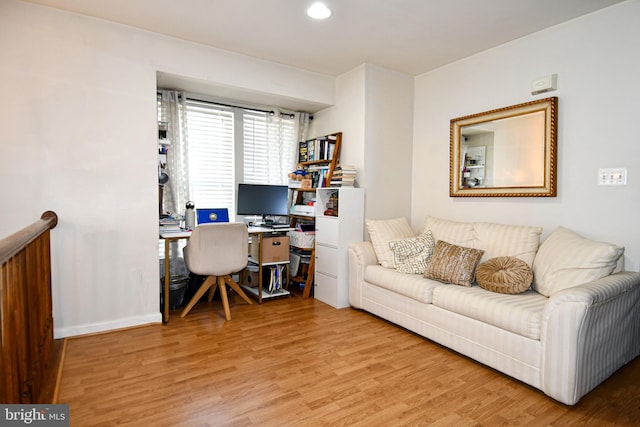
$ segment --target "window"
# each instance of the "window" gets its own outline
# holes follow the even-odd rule
[[[257,184],[287,184],[287,174],[295,168],[295,151],[297,140],[297,125],[294,115],[230,106],[188,98],[179,107],[180,111],[184,108],[187,146],[184,170],[171,172],[175,174],[184,174],[189,188],[187,197],[195,202],[197,208],[228,207],[232,218],[235,218],[236,191],[239,182]],[[158,108],[159,121],[167,121],[167,113],[163,109],[159,97]]]
[[[287,184],[287,173],[293,170],[296,141],[295,120],[280,117],[268,112],[220,105],[212,103],[187,99],[186,103],[188,143],[188,178],[190,185],[190,198],[195,201],[197,207],[228,207],[231,215],[235,218],[235,193],[238,182],[258,184]],[[236,153],[242,153],[241,159]]]
[[[186,108],[188,144],[187,171],[190,190],[190,199],[194,200],[197,207],[207,208],[228,207],[233,213],[235,205],[235,174],[234,111],[230,107],[219,106],[209,103],[187,99]]]
[[[244,110],[243,115],[243,182],[255,184],[269,184],[280,185],[287,184],[287,174],[293,170],[296,144],[297,142],[295,124],[294,120],[278,117],[273,113],[258,111]]]

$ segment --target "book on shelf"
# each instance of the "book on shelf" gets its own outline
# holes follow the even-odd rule
[[[299,141],[298,154],[298,162],[304,162],[308,161],[308,142],[306,141],[301,141],[300,143]]]
[[[331,181],[330,186],[331,187],[355,187],[355,182],[349,182],[335,181]]]
[[[330,182],[330,187],[354,187],[355,185],[356,176],[357,172],[355,167],[350,165],[339,165],[335,169]]]
[[[298,162],[324,161],[329,161],[332,159],[335,152],[335,148],[337,137],[334,135],[328,135],[300,142],[298,146]]]
[[[307,168],[307,171],[311,176],[312,183],[311,181],[312,188],[318,188],[327,187],[329,183],[329,171],[330,169],[328,165],[312,165]]]

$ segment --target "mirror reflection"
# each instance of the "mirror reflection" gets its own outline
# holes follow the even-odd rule
[[[556,116],[557,98],[550,98],[526,103],[451,120],[451,181],[450,196],[555,196]]]

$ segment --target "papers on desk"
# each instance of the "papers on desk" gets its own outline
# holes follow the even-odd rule
[[[190,235],[190,231],[188,231],[180,227],[180,221],[170,217],[167,218],[161,218],[159,221],[159,228],[160,236],[164,238],[169,237],[187,237]]]
[[[167,217],[169,218],[161,218],[159,221],[159,226],[161,231],[181,231],[180,223],[181,222],[171,217]]]
[[[193,231],[187,230],[172,231],[164,232],[161,230],[159,236],[160,234],[160,238],[165,239],[175,239],[188,238],[191,236],[192,232]]]

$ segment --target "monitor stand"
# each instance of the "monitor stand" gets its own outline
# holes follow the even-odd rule
[[[255,225],[259,227],[269,227],[273,226],[274,222],[273,220],[269,219],[267,219],[267,216],[263,214],[262,217],[262,222],[261,222]]]

